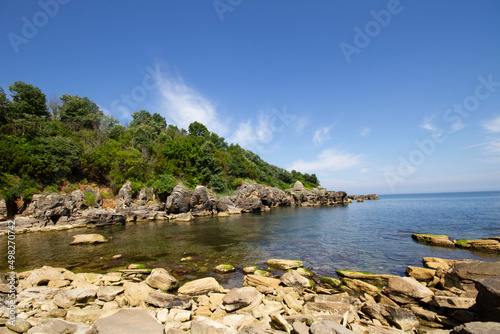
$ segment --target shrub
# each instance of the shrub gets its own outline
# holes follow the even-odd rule
[[[96,203],[96,197],[93,193],[89,192],[85,192],[84,195],[85,196],[84,205],[85,205],[90,208],[94,207]]]

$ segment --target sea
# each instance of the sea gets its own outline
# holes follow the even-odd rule
[[[89,228],[20,234],[16,235],[16,271],[36,269],[46,265],[66,268],[75,272],[104,272],[122,269],[133,263],[145,264],[149,267],[163,267],[184,279],[214,276],[227,287],[240,286],[243,280],[242,267],[255,266],[266,270],[265,260],[274,258],[302,260],[305,266],[320,276],[335,277],[337,270],[357,270],[374,273],[404,275],[407,266],[422,266],[422,257],[437,257],[451,259],[474,259],[486,261],[500,261],[500,255],[429,246],[417,243],[410,238],[413,233],[445,234],[454,239],[476,239],[500,235],[500,191],[420,194],[380,195],[380,200],[367,200],[342,206],[316,207],[295,207],[273,208],[269,212],[240,214],[227,217],[198,218],[191,222],[153,221],[131,223],[121,226],[112,226],[94,229]],[[98,233],[103,235],[109,240],[106,244],[68,246],[75,234]],[[230,274],[216,274],[213,269],[219,264],[233,264],[237,271]],[[0,272],[9,271],[6,254],[0,261]],[[7,253],[7,236],[1,236],[0,247]]]

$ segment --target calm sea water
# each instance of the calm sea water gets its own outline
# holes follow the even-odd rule
[[[264,262],[270,258],[300,259],[320,275],[334,276],[337,269],[359,270],[380,273],[404,274],[407,265],[421,265],[422,256],[430,256],[454,259],[479,259],[489,261],[500,261],[499,255],[475,253],[460,250],[432,247],[415,243],[411,238],[412,233],[446,234],[453,238],[466,239],[500,236],[500,192],[470,192],[458,193],[396,195],[382,195],[380,200],[351,204],[339,207],[292,208],[274,208],[270,212],[238,215],[221,218],[203,218],[187,223],[157,222],[145,222],[95,229],[79,229],[17,235],[16,241],[16,266],[19,271],[37,268],[46,265],[65,267],[76,272],[89,271],[106,271],[125,266],[130,263],[145,263],[152,266],[163,266],[181,274],[185,279],[213,275],[230,286],[240,284],[242,277],[240,270],[230,275],[215,275],[212,268],[221,263],[229,263],[239,267],[255,265],[265,269]],[[99,245],[69,246],[73,235],[82,233],[99,233],[110,239],[108,243]],[[6,255],[0,261],[0,271],[7,271]],[[7,238],[3,235],[0,245],[1,249],[7,249]],[[181,262],[180,258],[191,256],[193,261]],[[122,259],[113,260],[112,255],[122,254]]]

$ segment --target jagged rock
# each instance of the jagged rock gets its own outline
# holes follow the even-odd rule
[[[96,298],[96,291],[88,289],[82,289],[76,288],[78,289],[65,290],[61,290],[55,295],[54,299],[54,303],[58,306],[62,308],[69,308],[78,302],[79,303],[86,303]]]
[[[476,302],[477,307],[481,320],[488,321],[499,321],[500,317],[500,276],[495,276],[475,280],[475,285],[478,291]]]
[[[393,300],[399,303],[404,304],[418,303],[420,301],[424,299],[429,299],[434,295],[433,291],[419,283],[417,280],[411,277],[399,277],[395,276],[390,278],[387,286],[383,289],[383,293],[384,293]]]
[[[24,333],[26,332],[32,327],[30,323],[24,319],[20,318],[21,317],[16,317],[12,323],[9,321],[7,322],[6,327],[11,330],[18,333]]]
[[[275,314],[270,314],[271,322],[271,326],[276,329],[290,333],[293,331],[293,327],[279,314],[281,313],[273,313]]]
[[[245,287],[241,288],[237,288],[233,289],[227,294],[223,298],[223,303],[224,309],[228,312],[232,312],[237,310],[248,306],[253,303],[258,305],[262,301],[263,295],[254,287]]]
[[[217,201],[215,205],[218,212],[222,212],[232,214],[237,214],[241,213],[241,209],[237,208],[236,207],[235,205],[228,196],[224,196]]]
[[[344,276],[343,280],[346,285],[347,286],[362,296],[365,292],[366,293],[372,296],[376,295],[380,292],[379,288],[369,283],[357,279],[353,279],[345,278]]]
[[[90,328],[90,326],[84,324],[78,323],[69,322],[61,319],[52,319],[42,319],[33,327],[26,333],[31,334],[57,334],[62,333],[83,334],[87,334]]]
[[[103,202],[103,198],[101,193],[99,189],[95,189],[90,186],[85,187],[85,191],[94,195],[95,199],[95,203],[93,207],[94,208],[98,209],[102,207]]]
[[[197,186],[191,195],[190,204],[194,216],[203,216],[212,214],[212,203],[208,197],[207,191],[204,186]]]
[[[138,283],[126,282],[123,284],[124,290],[124,295],[130,306],[134,307],[144,305],[144,303],[148,298],[150,292],[154,290],[145,283],[144,282]]]
[[[150,287],[162,290],[168,291],[174,287],[178,284],[178,280],[174,277],[168,273],[168,271],[163,268],[154,268],[150,274],[145,281]]]
[[[54,268],[47,266],[45,266],[40,269],[33,270],[25,282],[29,286],[33,286],[46,285],[52,280],[64,280],[64,277],[60,271]]]
[[[287,286],[292,287],[296,289],[302,289],[311,288],[313,284],[310,280],[301,275],[296,271],[295,270],[291,270],[281,276],[281,282]]]
[[[425,268],[427,268],[436,270],[439,268],[444,268],[442,269],[447,270],[458,260],[451,260],[432,257],[423,257],[423,264]]]
[[[170,196],[168,196],[166,204],[166,212],[171,213],[177,214],[178,213],[187,213],[190,209],[190,194],[189,190],[185,188],[180,185],[174,186],[174,188]]]
[[[500,323],[496,322],[471,322],[455,327],[449,334],[473,334],[500,333]]]
[[[244,278],[244,285],[249,286],[255,286],[253,287],[263,286],[272,288],[276,288],[280,285],[281,281],[279,279],[267,277],[256,275],[246,275]]]
[[[113,301],[117,295],[123,292],[124,292],[124,288],[121,286],[100,286],[98,291],[97,294],[98,299],[102,300],[106,302]]]
[[[439,307],[443,307],[455,309],[468,309],[473,306],[476,302],[475,298],[454,297],[440,296],[434,296],[433,298],[434,304],[438,306]]]
[[[301,267],[303,267],[303,262],[299,260],[295,260],[275,259],[270,259],[266,261],[266,264],[270,267],[277,269],[285,270],[294,269]]]
[[[394,328],[386,326],[380,325],[365,321],[361,321],[354,323],[350,324],[351,329],[356,333],[371,334],[403,334],[407,333],[407,332]]]
[[[84,225],[92,227],[98,227],[117,224],[125,224],[126,220],[125,216],[112,210],[98,209],[91,209],[83,211],[81,218],[75,220],[75,225]]]
[[[97,320],[91,328],[88,334],[105,334],[112,333],[135,334],[141,334],[145,333],[152,334],[164,334],[164,326],[159,322],[145,309],[135,308],[137,309],[122,309],[111,315]]]
[[[0,221],[7,220],[8,218],[8,214],[7,207],[5,199],[1,198],[0,199]]]
[[[454,248],[455,244],[450,240],[448,236],[444,235],[422,234],[413,234],[412,237],[417,242],[434,246],[436,246]]]
[[[154,201],[155,197],[155,192],[153,188],[142,188],[140,191],[136,201],[137,205],[141,206],[145,206],[150,202]]]
[[[436,270],[412,266],[408,266],[406,270],[406,274],[410,277],[412,277],[418,280],[419,281],[427,282],[432,281],[436,272]]]
[[[209,319],[204,317],[197,316],[192,320],[191,325],[191,334],[204,334],[208,333],[215,334],[236,334],[237,331],[225,325],[215,321]]]
[[[212,277],[208,277],[206,278],[199,279],[189,282],[188,282],[181,286],[178,290],[178,294],[189,295],[199,295],[206,294],[210,292],[219,292],[223,289],[216,280]]]
[[[118,194],[116,198],[116,207],[115,209],[116,213],[127,213],[132,203],[132,190],[130,181],[127,181],[120,189]]]
[[[294,191],[304,191],[305,189],[305,188],[301,182],[300,181],[296,181],[293,186],[292,189]]]
[[[81,323],[94,323],[101,314],[101,309],[95,305],[90,307],[86,307],[82,309],[76,308],[72,308],[67,311],[65,318],[67,321]]]
[[[258,324],[252,324],[254,325],[249,325],[243,326],[239,332],[239,334],[272,334],[276,333],[276,331]]]
[[[265,187],[261,185],[255,184],[244,184],[238,188],[235,195],[232,197],[232,201],[233,201],[237,208],[240,208],[242,212],[261,212],[266,210],[266,206],[262,202],[262,195],[264,191]]]
[[[444,284],[446,288],[452,288],[454,287],[466,291],[465,297],[470,297],[475,298],[477,293],[474,283],[475,279],[490,277],[500,275],[500,261],[493,262],[489,262],[473,260],[462,260],[454,263],[445,275],[444,280]]]
[[[107,242],[107,239],[103,236],[99,234],[79,234],[73,236],[74,240],[69,244],[71,245],[84,244],[94,244],[103,243]]]
[[[151,291],[146,301],[148,304],[163,308],[170,309],[174,308],[175,309],[190,309],[192,305],[192,301],[189,297],[173,295],[160,292],[156,291]]]
[[[342,334],[354,334],[356,333],[352,331],[333,321],[320,321],[312,324],[310,328],[310,332],[313,334],[325,334],[329,333]]]

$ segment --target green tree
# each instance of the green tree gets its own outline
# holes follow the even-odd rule
[[[6,122],[9,115],[10,107],[10,102],[5,93],[2,87],[0,87],[0,124],[3,126],[5,122]]]
[[[46,97],[38,87],[18,81],[8,87],[10,91],[12,99],[11,108],[11,116],[16,119],[21,118],[25,118],[30,116],[43,117],[49,117],[50,114],[46,105]]]
[[[195,136],[198,137],[207,137],[209,134],[209,132],[205,125],[204,125],[201,123],[194,121],[196,122],[191,123],[188,128],[189,135]]]
[[[99,129],[104,118],[104,114],[95,103],[91,101],[86,97],[80,97],[76,95],[69,95],[65,94],[60,97],[62,104],[59,109],[60,120],[70,129],[74,131],[78,131],[84,129]]]

